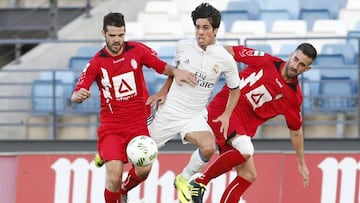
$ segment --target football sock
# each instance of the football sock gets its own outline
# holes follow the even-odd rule
[[[120,192],[112,192],[108,190],[105,187],[104,195],[105,199],[105,203],[120,203],[121,199],[120,198]]]
[[[134,167],[132,167],[129,172],[127,178],[122,182],[121,193],[122,194],[127,194],[127,192],[141,183],[145,179],[142,179],[136,175]]]
[[[222,154],[212,163],[210,165],[205,171],[202,176],[199,177],[195,179],[196,182],[201,183],[207,185],[212,179],[217,177],[226,172],[230,171],[233,167],[245,162],[246,160],[238,150],[233,149]]]
[[[224,192],[221,198],[220,203],[238,203],[242,195],[252,183],[243,178],[239,176],[237,176],[227,187]]]
[[[204,166],[208,161],[201,153],[202,152],[198,149],[192,153],[192,154],[188,163],[185,167],[182,172],[183,177],[187,180],[188,180]]]

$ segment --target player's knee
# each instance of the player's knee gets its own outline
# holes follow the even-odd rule
[[[202,154],[206,159],[210,159],[213,154],[215,153],[216,149],[216,148],[215,144],[210,144],[206,145],[202,146],[201,145],[200,150]]]
[[[252,183],[254,183],[255,182],[257,178],[257,174],[256,171],[244,171],[243,173],[237,174],[242,177],[248,181]]]
[[[140,167],[135,167],[135,172],[138,177],[142,179],[146,179],[148,176],[151,170],[152,165],[150,164],[151,165]]]
[[[112,191],[118,191],[120,190],[121,184],[122,179],[118,176],[112,175],[107,175],[106,182],[106,188],[110,189]]]
[[[251,141],[251,138],[247,136],[238,136],[231,142],[232,146],[236,149],[247,159],[253,155],[254,153],[254,147]]]

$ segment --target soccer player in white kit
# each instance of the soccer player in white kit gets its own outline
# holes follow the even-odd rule
[[[175,82],[167,81],[162,89],[157,95],[163,95],[162,99],[152,123],[148,126],[151,137],[156,141],[159,147],[163,146],[174,137],[180,135],[183,143],[194,143],[198,148],[192,154],[188,163],[181,174],[177,175],[174,183],[175,187],[178,191],[178,197],[181,203],[191,202],[189,179],[196,173],[209,161],[210,157],[214,154],[216,147],[213,133],[207,122],[207,113],[206,106],[211,95],[212,91],[222,75],[224,75],[229,89],[229,99],[225,111],[215,120],[221,123],[221,128],[226,136],[230,116],[239,98],[240,94],[239,86],[240,82],[236,63],[231,55],[216,40],[216,34],[220,25],[221,15],[219,11],[207,3],[201,3],[192,13],[192,17],[196,32],[196,39],[190,39],[180,40],[177,44],[175,58],[175,63],[179,69],[187,70],[195,74],[197,82],[196,87],[186,84],[180,85]],[[148,102],[153,103],[152,99],[157,96],[149,98]],[[164,98],[167,92],[166,101]]]

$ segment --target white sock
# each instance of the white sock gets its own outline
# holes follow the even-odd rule
[[[200,171],[200,169],[208,162],[203,161],[203,160],[200,156],[201,151],[200,153],[199,148],[192,153],[192,154],[188,163],[185,167],[182,172],[183,177],[188,180],[195,174]]]

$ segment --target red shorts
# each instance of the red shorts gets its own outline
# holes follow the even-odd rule
[[[101,157],[104,161],[117,160],[127,163],[128,161],[126,152],[126,148],[130,140],[135,137],[139,135],[145,135],[150,136],[146,124],[142,127],[132,128],[118,128],[120,127],[115,128],[104,125],[99,127],[98,134],[98,151]]]
[[[233,148],[231,145],[227,144],[227,143],[223,135],[223,133],[220,133],[221,122],[212,122],[223,113],[223,109],[211,108],[213,109],[208,109],[208,122],[213,131],[219,150],[220,154],[221,154]],[[246,125],[246,120],[249,116],[245,110],[240,113],[245,114],[241,116],[238,114],[239,113],[234,111],[231,116],[230,118],[227,136],[228,139],[237,134],[242,135],[248,135],[248,136],[252,134],[249,130]]]

